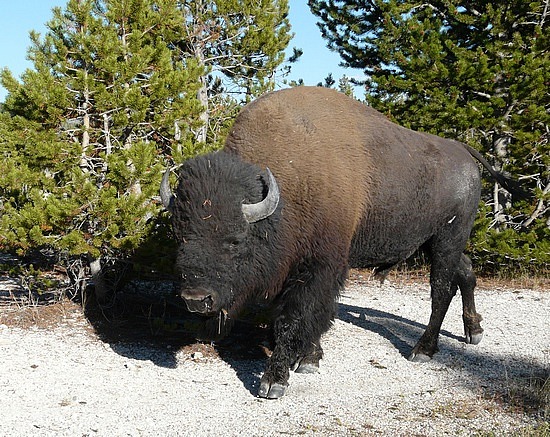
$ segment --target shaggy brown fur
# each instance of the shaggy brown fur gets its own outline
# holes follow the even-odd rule
[[[299,87],[268,94],[245,107],[236,119],[223,151],[188,161],[182,168],[176,200],[173,204],[174,228],[182,246],[178,262],[183,279],[182,294],[186,299],[233,318],[238,316],[251,300],[262,300],[272,305],[275,346],[261,381],[259,396],[277,398],[283,394],[288,381],[290,366],[297,365],[297,371],[315,371],[322,355],[320,337],[330,326],[335,314],[335,303],[346,278],[349,266],[374,267],[385,270],[408,257],[422,246],[431,258],[432,314],[427,328],[409,357],[417,362],[427,360],[436,352],[439,331],[450,302],[459,286],[462,293],[466,339],[472,343],[480,342],[482,333],[474,302],[475,277],[469,259],[462,254],[473,223],[480,196],[480,178],[477,166],[465,146],[457,142],[403,128],[391,122],[378,112],[335,91],[322,88]],[[272,215],[256,223],[245,223],[240,210],[241,202],[259,202],[269,188],[263,170],[270,167],[281,190],[279,207]]]

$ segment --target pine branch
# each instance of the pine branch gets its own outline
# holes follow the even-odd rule
[[[541,198],[539,200],[535,209],[528,219],[527,219],[521,223],[521,226],[525,228],[529,227],[536,219],[545,213],[549,209],[545,205],[544,197],[550,192],[550,184],[549,182],[543,190]]]

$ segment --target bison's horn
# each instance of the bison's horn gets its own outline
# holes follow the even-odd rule
[[[172,206],[173,197],[174,197],[171,191],[169,181],[170,172],[170,168],[168,167],[163,176],[161,183],[160,190],[160,194],[161,200],[163,204],[166,209],[170,210]]]
[[[269,190],[264,200],[254,204],[242,204],[242,211],[245,218],[248,223],[255,223],[268,217],[273,214],[277,207],[279,202],[280,194],[277,182],[270,170],[266,168],[269,180]]]

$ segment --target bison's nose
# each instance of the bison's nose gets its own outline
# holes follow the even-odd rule
[[[212,291],[199,289],[200,290],[195,289],[191,290],[184,290],[181,292],[181,296],[184,300],[189,311],[199,313],[206,314],[210,313],[215,312],[215,295]]]

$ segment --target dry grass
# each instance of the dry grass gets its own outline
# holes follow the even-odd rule
[[[478,287],[482,289],[496,289],[500,288],[523,289],[528,289],[546,291],[550,291],[550,277],[546,276],[533,276],[525,275],[512,278],[501,276],[491,276],[493,277],[478,275],[477,279]]]
[[[516,433],[514,437],[550,437],[550,425],[548,421],[546,421],[535,427],[529,427],[525,428],[517,433]]]
[[[486,393],[481,394],[476,400],[455,400],[435,405],[430,413],[431,417],[455,420],[460,419],[465,420],[474,419],[482,415],[486,412],[496,416],[503,413],[509,413],[521,415],[526,415],[536,418],[537,425],[527,426],[514,432],[511,436],[520,437],[550,437],[550,425],[548,421],[550,414],[550,381],[548,375],[528,378],[518,378],[514,380],[509,379],[501,391],[490,396]],[[481,437],[496,437],[501,435],[490,432],[472,433],[473,435]]]
[[[504,387],[504,401],[510,408],[515,409],[521,413],[526,413],[540,417],[546,421],[550,418],[550,376],[548,372],[525,377],[507,378],[507,383]]]
[[[514,277],[509,277],[504,275],[492,276],[487,276],[477,272],[477,288],[491,290],[504,288],[511,289],[530,289],[535,290],[550,291],[550,277],[547,273],[535,276],[524,274]],[[427,266],[418,268],[413,268],[403,265],[394,270],[389,273],[386,279],[398,285],[403,285],[412,283],[429,283],[429,269]],[[372,269],[351,269],[349,279],[361,283],[377,279]]]
[[[550,437],[550,424],[547,422],[542,422],[535,426],[529,426],[510,434],[510,437]],[[500,437],[502,434],[496,434],[492,432],[490,433],[480,433],[472,434],[476,437]]]
[[[454,400],[454,401],[435,405],[435,406],[431,412],[433,418],[439,417],[455,419],[472,419],[482,415],[483,410],[488,410],[495,409],[491,405],[481,401],[472,402],[458,401]]]
[[[550,416],[550,379],[548,374],[522,378],[518,377],[513,379],[505,378],[506,382],[499,391],[491,395],[485,391],[480,394],[476,400],[456,400],[436,405],[430,413],[435,417],[441,417],[455,419],[472,419],[481,415],[485,411],[494,414],[505,412],[531,416],[537,418],[538,426],[527,428],[517,435],[547,436],[550,431],[548,420]]]
[[[52,328],[72,322],[78,319],[83,320],[84,316],[80,305],[67,299],[48,304],[15,304],[8,305],[4,304],[0,306],[0,325],[27,329],[33,327],[44,329]]]

